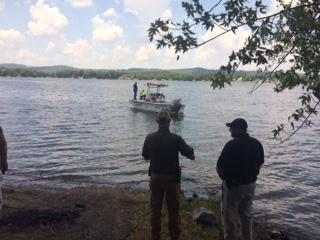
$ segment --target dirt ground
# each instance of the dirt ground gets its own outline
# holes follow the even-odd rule
[[[121,191],[116,189],[98,188],[93,189],[83,188],[63,190],[55,192],[50,192],[35,190],[25,190],[3,189],[4,205],[0,220],[0,240],[58,240],[62,239],[71,240],[95,240],[99,239],[112,240],[132,239],[133,228],[132,223],[137,210],[143,203],[145,196],[141,193],[136,193]]]
[[[55,191],[30,190],[6,188],[1,190],[3,190],[4,204],[3,209],[0,215],[0,240],[150,240],[150,207],[149,198],[144,193],[121,190],[113,188],[79,188]],[[187,198],[182,198],[181,205],[181,239],[186,240],[218,240],[223,239],[223,232],[220,217],[219,201],[215,201],[211,199],[194,199],[190,202]],[[195,223],[192,217],[194,211],[201,207],[205,207],[213,212],[216,217],[217,223],[214,227],[209,228]],[[287,236],[281,231],[272,231],[264,225],[254,224],[254,239],[259,240],[288,240]],[[167,224],[167,212],[164,206],[162,217],[162,236],[164,240],[170,239]]]

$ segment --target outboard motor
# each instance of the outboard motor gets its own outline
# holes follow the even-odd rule
[[[177,99],[174,99],[172,103],[171,112],[175,114],[178,114],[181,107],[182,106],[182,102],[181,98]]]

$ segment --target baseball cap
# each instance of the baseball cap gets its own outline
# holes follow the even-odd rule
[[[236,118],[238,119],[235,119],[231,122],[230,123],[226,123],[226,126],[232,128],[236,128],[245,130],[245,128],[246,130],[248,126],[246,120],[245,120],[241,118]]]

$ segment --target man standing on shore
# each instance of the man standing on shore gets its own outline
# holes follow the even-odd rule
[[[3,202],[2,199],[1,185],[2,179],[2,175],[3,173],[4,175],[8,168],[7,159],[7,145],[6,140],[3,133],[1,126],[0,127],[0,170],[1,168],[0,175],[0,210],[1,212]]]
[[[230,128],[231,135],[234,139],[229,141],[224,147],[217,163],[217,170],[218,174],[223,181],[222,186],[222,194],[221,207],[224,232],[224,240],[238,240],[238,224],[240,221],[241,235],[241,240],[252,240],[252,221],[251,216],[252,206],[252,202],[255,190],[255,183],[261,167],[264,162],[264,151],[260,142],[256,139],[249,136],[247,132],[247,123],[244,119],[238,118],[225,125]]]
[[[170,114],[166,111],[161,111],[156,118],[159,126],[159,130],[147,136],[143,146],[142,155],[146,160],[150,160],[149,174],[150,178],[151,202],[151,230],[152,240],[160,240],[161,224],[161,212],[163,199],[166,198],[169,221],[169,231],[172,240],[178,240],[180,233],[180,218],[179,214],[180,202],[180,186],[181,170],[179,164],[179,152],[183,155],[192,160],[195,160],[193,148],[187,145],[184,140],[180,136],[170,132],[169,128],[171,120]]]

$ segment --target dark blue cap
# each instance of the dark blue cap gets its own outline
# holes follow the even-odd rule
[[[248,126],[246,120],[245,120],[241,118],[236,118],[238,119],[234,119],[231,123],[226,123],[226,126],[232,128],[236,128],[246,130]]]

